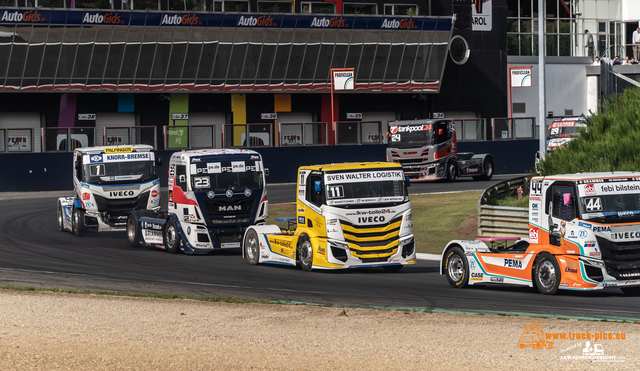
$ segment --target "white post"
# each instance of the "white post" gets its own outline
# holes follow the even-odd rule
[[[545,119],[546,111],[546,101],[545,78],[545,44],[546,44],[544,16],[545,8],[545,1],[538,1],[538,58],[539,80],[539,109],[538,113],[539,137],[539,148],[541,159],[544,159],[546,148],[546,123]]]

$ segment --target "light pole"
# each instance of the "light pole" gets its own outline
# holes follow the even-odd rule
[[[545,46],[546,42],[544,17],[545,7],[545,1],[538,1],[538,56],[539,78],[539,109],[538,113],[539,131],[539,144],[540,158],[544,160],[546,153],[546,123],[545,119],[546,107],[545,71]]]

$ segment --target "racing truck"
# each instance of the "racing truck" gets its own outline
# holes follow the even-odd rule
[[[543,294],[555,294],[559,289],[584,291],[617,288],[628,294],[640,295],[640,172],[609,172],[605,173],[583,173],[532,178],[530,185],[529,206],[529,239],[521,240],[517,237],[493,238],[481,238],[471,241],[454,240],[448,243],[442,254],[440,273],[445,275],[451,286],[459,288],[469,285],[508,284],[535,287]]]
[[[452,182],[459,176],[472,176],[474,180],[490,180],[494,173],[494,160],[490,154],[476,154],[469,152],[457,153],[457,141],[454,121],[450,119],[413,120],[389,122],[388,141],[388,146],[386,151],[387,161],[401,164],[404,171],[411,181],[428,181],[445,179]]]
[[[570,117],[553,121],[547,128],[547,153],[551,152],[566,145],[570,141],[574,139],[579,133],[581,128],[586,128],[585,119],[582,117]]]
[[[267,172],[263,165],[262,156],[256,151],[239,149],[207,149],[175,152],[170,159],[168,178],[168,210],[135,210],[129,214],[127,222],[127,240],[132,247],[144,246],[164,249],[171,253],[204,254],[220,249],[240,249],[244,232],[250,226],[256,224],[264,224],[268,213],[267,192],[265,186],[265,176]]]
[[[249,227],[244,236],[243,256],[252,264],[264,263],[298,266],[307,271],[314,269],[334,269],[372,267],[380,267],[389,272],[399,271],[407,264],[414,264],[416,260],[414,237],[412,233],[412,211],[403,170],[400,165],[386,162],[367,162],[304,166],[299,168],[297,183],[296,217],[280,218],[275,220],[290,222],[287,230],[275,225],[259,225]]]
[[[90,228],[99,231],[125,231],[128,213],[132,210],[160,209],[160,187],[155,165],[161,164],[161,158],[156,159],[152,146],[144,145],[127,146],[91,147],[75,149],[73,156],[73,176],[74,196],[59,198],[57,204],[57,221],[60,231],[69,231],[80,237]]]

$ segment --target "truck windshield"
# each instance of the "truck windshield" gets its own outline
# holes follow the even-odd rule
[[[389,131],[389,147],[396,148],[413,148],[431,145],[433,137],[432,125],[428,124],[423,125],[391,125]]]
[[[137,182],[146,182],[157,178],[156,166],[155,161],[119,161],[117,162],[93,163],[83,165],[83,181],[87,183],[96,184],[127,183],[134,181]]]
[[[583,219],[587,219],[597,221],[621,222],[640,221],[640,194],[614,194],[612,195],[602,195],[590,197],[581,197],[580,204]]]
[[[549,127],[548,132],[548,139],[565,138],[570,138],[575,136],[579,133],[581,128],[586,127],[585,124],[570,122],[561,122],[559,123],[554,123]]]
[[[340,173],[329,173],[325,175],[325,189],[326,193],[327,205],[337,206],[355,204],[359,205],[366,204],[377,204],[400,203],[405,201],[405,196],[404,175],[402,170],[390,170],[386,171],[375,171]]]

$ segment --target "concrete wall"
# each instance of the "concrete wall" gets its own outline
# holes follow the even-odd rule
[[[0,155],[0,192],[67,190],[72,189],[72,153],[9,153]],[[342,146],[293,147],[262,148],[257,150],[263,157],[265,165],[270,171],[270,175],[267,179],[267,183],[287,183],[296,181],[297,169],[300,165],[370,161],[386,161],[386,145],[346,145]],[[496,174],[524,173],[534,168],[534,158],[538,144],[538,140],[509,140],[511,141],[458,142],[460,152],[490,153],[494,158]],[[158,170],[162,186],[167,186],[167,178],[169,158],[174,151],[156,151],[157,155],[163,158],[163,164]]]

